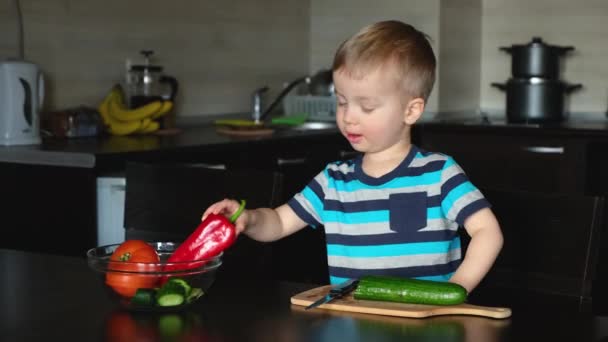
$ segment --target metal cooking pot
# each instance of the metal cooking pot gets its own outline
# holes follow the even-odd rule
[[[500,89],[506,91],[506,113],[507,121],[511,123],[555,123],[563,121],[564,117],[564,95],[581,88],[582,84],[573,84],[569,85],[558,80],[545,79],[541,78],[510,78],[506,84],[498,83],[492,83],[491,85]]]
[[[569,51],[574,50],[574,47],[570,46],[561,47],[545,44],[540,37],[533,37],[531,42],[521,45],[513,45],[510,47],[500,47],[499,49],[507,52],[511,54],[512,58],[511,68],[512,76],[516,78],[537,77],[552,79],[559,79],[559,60],[562,55]]]
[[[310,95],[317,96],[332,96],[334,93],[333,73],[332,70],[322,69],[316,73],[307,80]]]

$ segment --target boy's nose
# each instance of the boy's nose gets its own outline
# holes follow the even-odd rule
[[[342,121],[346,124],[355,124],[356,122],[356,118],[353,112],[347,108],[345,108],[343,112]]]

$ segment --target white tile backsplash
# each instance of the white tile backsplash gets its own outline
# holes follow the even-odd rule
[[[49,90],[46,103],[46,108],[62,108],[84,104],[96,106],[114,83],[123,81],[126,58],[141,62],[139,51],[143,49],[155,50],[155,63],[163,66],[166,73],[176,77],[180,85],[176,109],[179,116],[193,116],[217,113],[245,112],[249,110],[251,91],[263,85],[271,86],[269,98],[281,90],[283,83],[308,72],[309,36],[309,2],[294,0],[270,0],[256,1],[238,0],[212,1],[182,0],[171,2],[159,0],[21,0],[25,23],[25,58],[39,64],[47,76]],[[9,3],[1,2],[0,7],[0,23],[11,16]],[[11,50],[10,44],[0,44],[0,56]],[[7,35],[1,34],[2,42]]]
[[[505,104],[505,94],[489,85],[493,82],[505,82],[510,76],[510,55],[497,48],[526,42],[538,35],[551,45],[575,45],[576,51],[563,58],[562,79],[568,83],[583,83],[584,89],[569,96],[567,111],[602,116],[608,108],[608,13],[608,0],[439,0],[426,1],[404,0],[380,0],[373,2],[361,0],[264,0],[254,1],[240,0],[212,1],[182,0],[171,2],[159,0],[20,0],[25,20],[25,58],[41,66],[48,77],[46,108],[57,109],[83,104],[96,105],[112,85],[123,79],[125,58],[138,59],[141,48],[156,50],[156,62],[164,66],[167,73],[177,77],[180,82],[177,110],[178,116],[185,117],[249,111],[251,91],[262,85],[270,85],[269,101],[290,79],[330,66],[337,45],[363,26],[378,20],[397,19],[409,22],[431,36],[439,61],[438,80],[427,108],[429,112],[475,110],[501,111]],[[17,57],[18,40],[13,0],[0,0],[0,58]]]
[[[499,46],[510,46],[514,44],[524,44],[530,41],[533,36],[539,36],[548,44],[562,46],[575,46],[575,51],[561,58],[562,70],[561,79],[567,83],[583,83],[583,89],[567,96],[567,112],[573,112],[574,117],[577,112],[593,113],[602,118],[608,107],[608,64],[606,60],[608,52],[608,0],[582,0],[578,1],[558,0],[483,0],[482,30],[481,107],[489,109],[500,109],[505,107],[505,93],[489,86],[491,82],[506,82],[510,76],[511,56],[507,53],[499,50]]]
[[[345,1],[341,0],[311,0],[311,14],[310,21],[311,33],[310,66],[311,70],[317,70],[325,66],[330,67],[333,60],[333,56],[339,44],[363,27],[376,21],[392,19],[402,20],[411,24],[427,34],[433,39],[433,49],[438,50],[440,42],[439,29],[439,0],[426,1],[406,0],[377,0],[373,2],[362,0]],[[437,106],[437,88],[435,88],[429,100],[428,108],[434,111]]]

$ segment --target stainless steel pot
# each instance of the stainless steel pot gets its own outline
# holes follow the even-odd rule
[[[308,86],[310,95],[317,96],[330,96],[334,94],[334,90],[333,75],[332,70],[322,69],[309,78],[308,82]]]
[[[511,70],[512,76],[516,78],[539,77],[550,79],[558,79],[560,68],[560,57],[569,51],[574,50],[573,46],[556,46],[545,44],[540,37],[533,37],[530,43],[518,45],[513,45],[510,47],[500,47],[499,49],[510,53],[512,57],[511,66]]]
[[[558,80],[538,78],[510,78],[506,84],[502,83],[492,83],[491,85],[500,89],[506,91],[506,113],[507,121],[511,123],[556,123],[561,122],[565,119],[564,110],[564,105],[565,95],[581,88],[582,84],[567,84]]]

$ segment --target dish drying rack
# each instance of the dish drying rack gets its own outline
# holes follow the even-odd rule
[[[336,111],[336,104],[337,104],[335,95],[329,96],[299,95],[287,95],[283,101],[284,112],[286,116],[307,114],[308,120],[311,121],[335,121]]]

